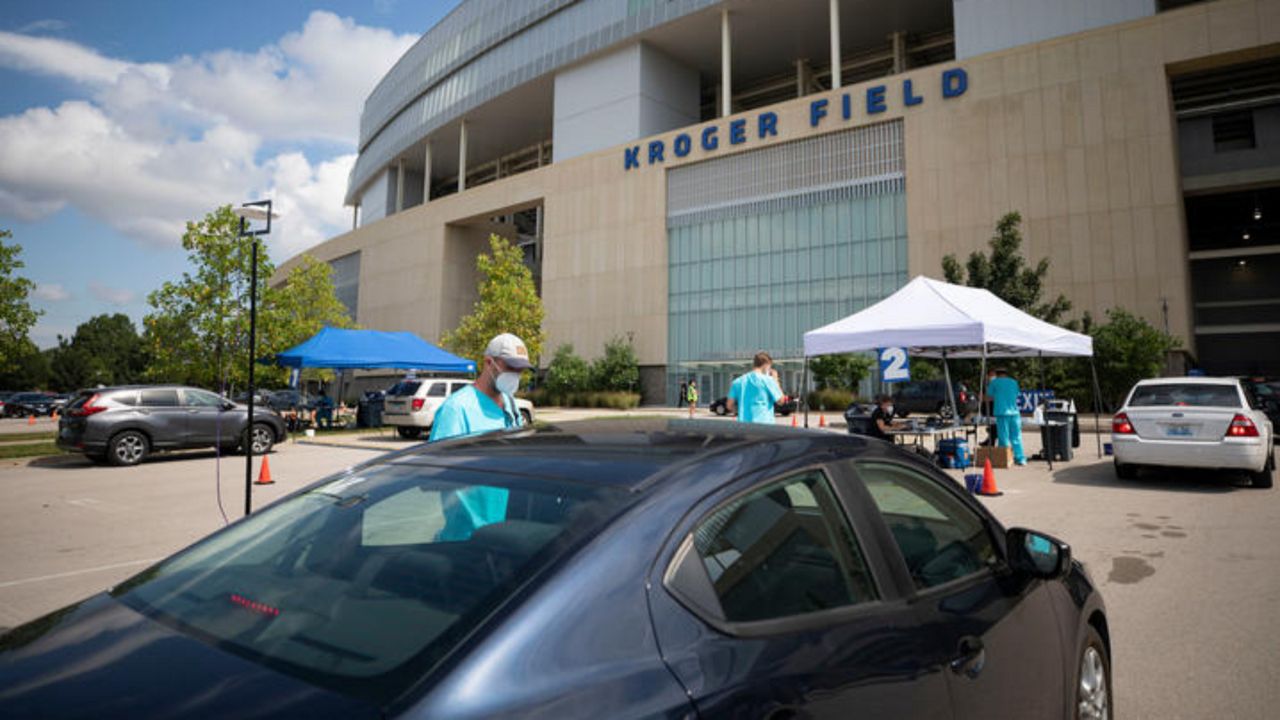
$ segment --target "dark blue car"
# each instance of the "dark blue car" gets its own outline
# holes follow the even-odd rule
[[[885,443],[850,436],[716,422],[613,420],[503,433],[415,448],[350,470],[291,495],[101,594],[0,636],[0,717],[687,718],[1106,718],[1110,712],[1109,632],[1102,599],[1065,544],[1036,532],[1004,528],[946,475]]]

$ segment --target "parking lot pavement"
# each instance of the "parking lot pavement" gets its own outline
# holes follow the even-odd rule
[[[1242,476],[1195,472],[1149,473],[1132,482],[1116,480],[1109,457],[1098,461],[1088,441],[1088,453],[1050,474],[1042,463],[995,472],[1002,496],[982,500],[1007,525],[1040,529],[1068,542],[1100,587],[1108,608],[1114,655],[1115,700],[1119,718],[1272,718],[1280,711],[1280,685],[1274,681],[1280,651],[1280,493],[1250,488]]]
[[[98,467],[77,456],[63,456],[0,466],[0,627],[12,627],[111,586],[222,526],[224,522],[218,508],[218,464],[212,451],[161,455],[135,468]],[[253,487],[253,504],[256,509],[315,480],[378,455],[371,451],[283,444],[268,457],[275,485]],[[243,516],[245,458],[235,455],[220,459],[221,502],[230,521]],[[258,474],[261,460],[254,460],[254,480]]]

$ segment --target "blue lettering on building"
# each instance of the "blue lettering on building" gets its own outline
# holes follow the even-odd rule
[[[765,112],[760,114],[758,121],[758,132],[759,138],[763,138],[777,135],[777,115],[773,112]]]
[[[648,162],[651,165],[656,163],[660,163],[664,161],[664,141],[656,140],[649,143]]]
[[[887,106],[885,100],[886,86],[881,85],[868,88],[866,92],[866,110],[868,114],[877,114],[887,111]]]
[[[943,72],[942,78],[942,94],[944,98],[952,98],[957,97],[965,93],[967,89],[968,81],[967,72],[962,68],[954,68]]]
[[[942,72],[940,78],[940,92],[943,99],[957,98],[967,92],[969,79],[965,68],[952,68]],[[890,109],[887,85],[874,85],[865,90],[865,117],[876,116]],[[757,139],[779,136],[779,116],[773,111],[763,111],[756,116]],[[830,116],[831,98],[816,98],[809,103],[809,126],[817,128]],[[747,143],[748,118],[738,118],[723,124],[731,146]],[[709,153],[718,150],[721,125],[710,125],[699,130],[699,144],[702,151]],[[680,132],[671,141],[671,150],[675,158],[686,158],[693,151],[693,139],[690,133]],[[927,97],[918,93],[911,79],[903,79],[901,101],[903,108],[925,104]],[[652,140],[647,143],[647,164],[652,165],[665,163],[667,146],[665,140]],[[641,167],[642,144],[624,148],[624,171]],[[842,121],[855,120],[851,95],[843,92],[840,96]]]
[[[684,157],[688,155],[691,150],[692,145],[692,141],[689,135],[685,133],[678,134],[673,142],[673,150],[676,157]]]
[[[903,102],[904,106],[914,106],[923,103],[923,98],[914,94],[912,83],[910,79],[903,80]]]
[[[811,102],[810,107],[810,127],[817,127],[821,120],[827,113],[826,108],[828,104],[828,100],[824,99],[818,99]]]
[[[704,150],[709,151],[714,151],[718,146],[718,140],[715,125],[704,129],[701,134],[701,145]]]

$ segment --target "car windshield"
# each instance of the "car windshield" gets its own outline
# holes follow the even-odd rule
[[[383,704],[401,695],[482,624],[523,585],[618,513],[629,495],[618,489],[555,480],[475,472],[418,464],[416,458],[356,470],[272,506],[148,570],[118,587],[113,594],[132,608],[213,645],[322,686]]]
[[[1204,383],[1179,383],[1177,384],[1160,384],[1140,385],[1136,387],[1128,403],[1129,407],[1166,406],[1220,407],[1237,408],[1242,406],[1236,386]]]

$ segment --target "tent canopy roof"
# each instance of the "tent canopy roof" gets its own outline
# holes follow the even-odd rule
[[[805,333],[804,348],[806,356],[873,350],[887,347],[906,347],[915,355],[938,356],[945,351],[948,358],[981,357],[985,346],[987,356],[1092,356],[1092,338],[1042,321],[1006,303],[987,290],[955,285],[918,275],[892,295],[866,309],[825,326]]]
[[[444,372],[475,372],[475,363],[447,352],[423,340],[413,333],[339,329],[326,326],[310,339],[275,356],[276,364],[286,367],[315,367],[339,369],[411,369]]]

